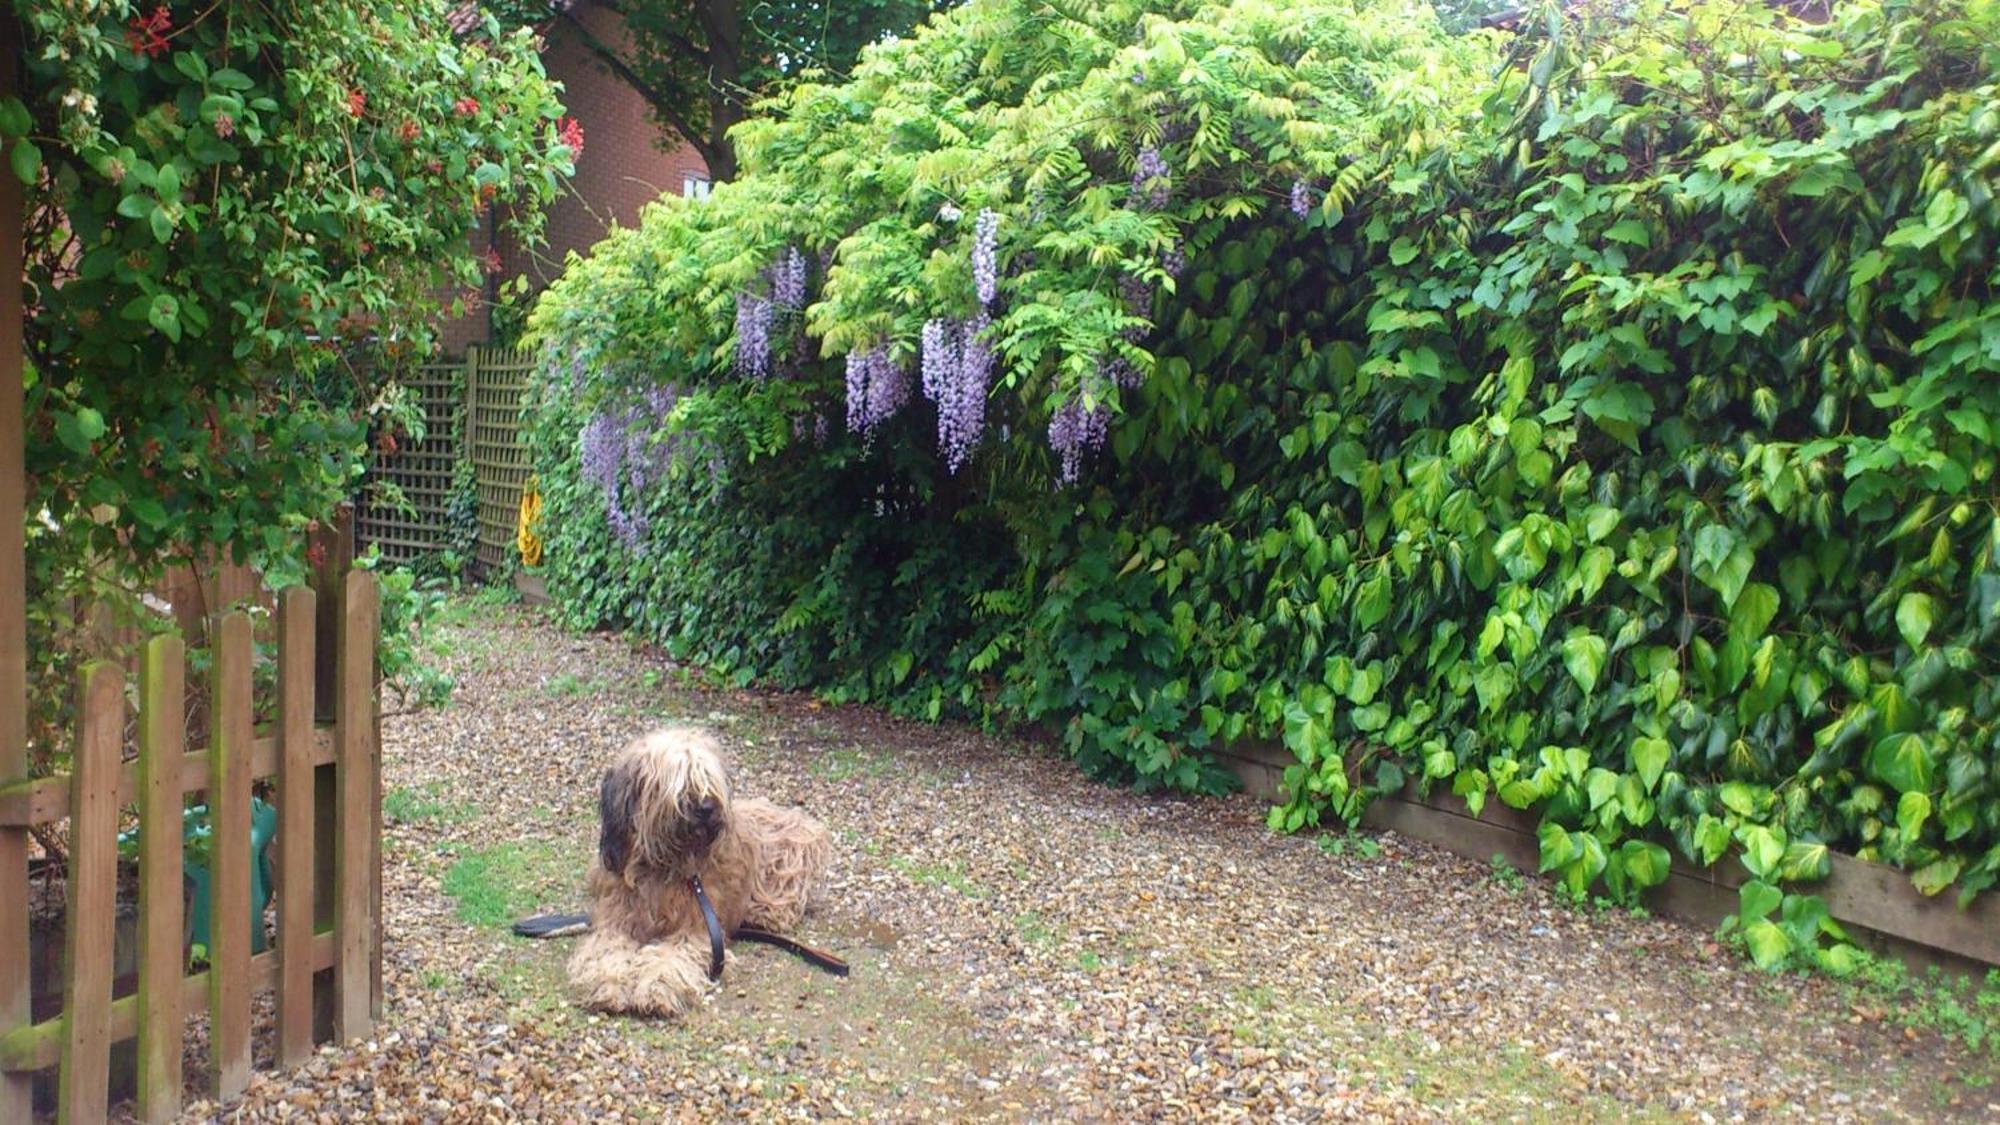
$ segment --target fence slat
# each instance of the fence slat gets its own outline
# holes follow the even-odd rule
[[[252,669],[251,623],[246,613],[231,611],[218,621],[210,714],[214,730],[208,791],[210,872],[209,981],[210,1036],[208,1070],[212,1090],[218,1101],[235,1097],[247,1087],[251,1068],[249,1029],[250,890],[251,875]]]
[[[153,1122],[173,1120],[179,1114],[182,1096],[184,935],[183,802],[180,768],[184,755],[185,644],[177,635],[154,638],[145,648],[140,681],[140,741],[138,762],[141,847],[139,897],[137,1100],[140,1117]]]
[[[12,280],[0,289],[0,785],[28,775],[25,547],[25,502],[22,285]],[[29,837],[24,828],[0,825],[0,910],[0,1038],[32,1019],[29,955],[28,895],[12,893],[15,886],[26,887]],[[14,280],[22,277],[23,187],[18,177],[0,176],[0,275]],[[32,1075],[0,1073],[0,1121],[28,1120],[32,1112]],[[0,97],[15,95],[23,48],[19,19],[0,19],[0,58],[10,61],[0,68]]]
[[[281,744],[278,780],[279,822],[278,920],[281,969],[279,991],[279,1061],[286,1066],[297,1065],[312,1053],[312,966],[309,950],[313,929],[313,822],[315,770],[313,760],[313,671],[316,598],[311,590],[300,585],[285,592],[279,615],[279,716]]]
[[[125,722],[124,675],[119,665],[96,661],[85,669],[79,737],[73,751],[74,764],[70,850],[67,883],[64,1032],[59,1088],[59,1121],[87,1122],[104,1120],[108,1107],[110,1035],[117,891],[117,771]]]
[[[338,712],[336,722],[337,844],[335,917],[338,1038],[346,1042],[366,1035],[372,1027],[373,945],[376,937],[374,885],[377,861],[374,835],[376,754],[374,692],[375,639],[379,614],[379,589],[372,574],[355,570],[347,578],[345,611],[338,639]]]

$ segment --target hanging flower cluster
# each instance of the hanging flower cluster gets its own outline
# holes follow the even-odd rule
[[[1131,185],[1131,197],[1150,210],[1163,210],[1170,201],[1172,184],[1170,171],[1162,155],[1156,147],[1148,146],[1140,150],[1136,160]]]
[[[847,422],[849,430],[866,438],[881,424],[902,408],[908,402],[910,387],[909,372],[893,360],[885,346],[878,345],[873,348],[851,352],[846,359],[846,381]]]
[[[1055,412],[1049,425],[1049,443],[1060,459],[1060,482],[1065,485],[1074,484],[1079,478],[1085,456],[1101,448],[1108,432],[1109,412],[1101,401],[1086,407],[1083,394],[1079,393]]]
[[[997,294],[997,255],[996,244],[999,216],[990,209],[982,209],[976,221],[972,262],[976,296],[982,308],[990,307]]]
[[[774,317],[773,303],[769,299],[752,294],[740,293],[736,303],[736,323],[737,347],[735,361],[738,371],[758,379],[768,377],[771,367],[771,333]]]
[[[973,317],[961,320],[933,319],[927,322],[922,332],[921,379],[923,394],[937,406],[939,447],[945,458],[948,471],[955,475],[970,458],[984,431],[986,405],[996,359],[984,334],[991,326],[991,318],[983,311]]]
[[[772,302],[779,308],[793,313],[804,309],[806,294],[806,262],[803,254],[794,246],[786,249],[771,270]]]
[[[1294,216],[1302,220],[1309,216],[1312,205],[1312,188],[1305,179],[1294,180],[1290,190],[1289,207]]]
[[[595,415],[585,426],[580,436],[581,469],[584,479],[597,486],[605,500],[608,523],[619,539],[629,547],[636,547],[645,536],[650,523],[640,506],[627,504],[644,496],[647,489],[665,478],[680,444],[678,436],[656,437],[681,396],[678,387],[668,385],[649,389],[639,402],[622,410],[608,410]]]

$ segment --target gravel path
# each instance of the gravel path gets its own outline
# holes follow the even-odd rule
[[[1259,803],[1147,796],[1091,784],[1049,753],[951,727],[925,727],[791,697],[701,690],[676,669],[613,638],[567,636],[520,609],[475,609],[452,632],[459,689],[449,709],[387,720],[386,1025],[353,1053],[328,1051],[297,1073],[266,1074],[222,1119],[435,1121],[727,1119],[1444,1120],[1976,1119],[2000,1116],[1992,1062],[1849,1005],[1833,983],[1758,975],[1698,930],[1665,920],[1565,909],[1544,889],[1403,838],[1280,838],[1264,830]],[[701,719],[722,729],[741,767],[740,790],[810,806],[838,835],[831,907],[808,921],[804,937],[851,960],[853,977],[837,981],[769,948],[744,947],[706,1007],[680,1025],[596,1018],[567,1006],[560,987],[567,943],[513,940],[505,923],[537,909],[572,909],[595,836],[594,786],[608,757],[630,736],[668,717]]]

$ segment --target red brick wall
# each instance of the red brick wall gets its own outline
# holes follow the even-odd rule
[[[521,247],[503,232],[498,242],[505,279],[526,275],[537,291],[560,275],[569,251],[584,255],[615,225],[635,227],[641,208],[664,193],[681,194],[686,176],[707,177],[706,167],[699,154],[653,122],[644,99],[601,65],[566,20],[556,19],[547,28],[543,63],[549,77],[564,84],[561,100],[584,130],[584,146],[569,188],[547,210],[544,244],[532,249]],[[445,323],[441,335],[445,350],[453,352],[486,340],[486,309],[482,303],[465,317]],[[600,41],[617,45],[624,35],[615,15],[594,4],[578,4],[578,17]],[[486,238],[484,230],[475,235],[476,252],[483,252]]]

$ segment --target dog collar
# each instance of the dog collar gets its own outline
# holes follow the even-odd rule
[[[707,975],[711,982],[719,982],[723,974],[725,941],[724,930],[712,903],[706,893],[699,876],[690,876],[690,886],[703,917],[709,937],[711,957]]]

